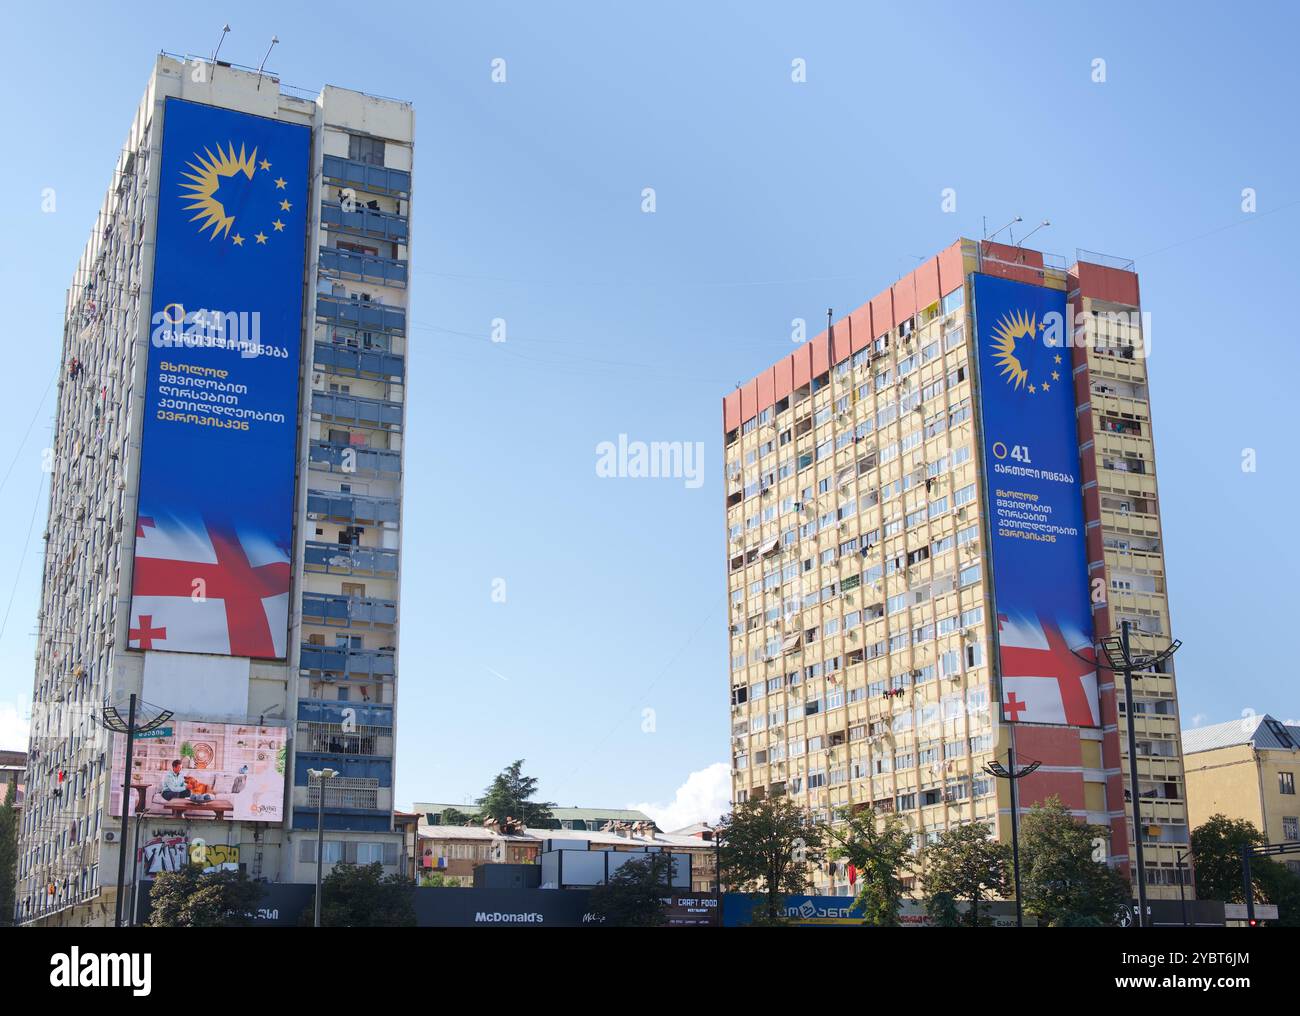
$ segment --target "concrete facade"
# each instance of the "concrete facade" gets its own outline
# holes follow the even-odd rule
[[[1055,795],[1080,819],[1110,828],[1109,862],[1132,873],[1133,832],[1126,805],[1126,723],[1109,672],[1100,673],[1101,726],[1092,728],[1000,722],[983,467],[977,432],[979,409],[969,277],[978,272],[1062,290],[1073,318],[1072,353],[1094,629],[1104,635],[1129,619],[1136,653],[1164,646],[1170,631],[1137,277],[1131,264],[1081,252],[1074,261],[993,242],[961,239],[723,399],[733,792],[736,800],[779,794],[792,796],[825,821],[847,807],[903,814],[921,845],[955,824],[985,822],[1010,839],[1010,791],[983,768],[1005,754],[1014,730],[1018,760],[1042,763],[1020,783],[1022,807]],[[1151,898],[1176,898],[1184,871],[1175,860],[1188,834],[1173,670],[1170,666],[1135,680],[1143,843]],[[849,894],[842,872],[818,871],[817,893]]]
[[[286,815],[283,824],[187,820],[181,834],[236,852],[249,875],[278,882],[314,879],[318,794],[305,770],[327,766],[343,773],[326,791],[327,860],[379,860],[393,872],[402,865],[400,836],[392,830],[409,229],[415,112],[409,104],[330,86],[315,95],[282,86],[275,76],[199,59],[160,55],[150,76],[67,296],[54,445],[49,456],[50,501],[36,659],[27,802],[20,834],[17,921],[81,926],[113,921],[121,818],[110,813],[112,737],[99,723],[100,708],[143,693],[146,664],[181,667],[178,655],[129,648],[132,553],[147,359],[164,101],[174,97],[304,125],[312,130],[311,189],[299,400],[297,494],[288,658],[282,662],[246,660],[248,695],[241,721],[288,727]],[[144,836],[153,834],[178,822],[144,821]],[[357,706],[344,730],[340,702]]]

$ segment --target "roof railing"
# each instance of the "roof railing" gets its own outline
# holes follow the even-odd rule
[[[262,68],[260,72],[261,76],[277,84],[282,92],[296,98],[315,101],[324,88],[313,90],[283,83],[276,72]],[[213,64],[212,58],[193,54],[180,54],[160,49],[160,55],[185,63],[203,62],[209,64]],[[362,90],[350,88],[346,90],[384,101],[393,102],[408,106],[412,105],[411,101]],[[259,74],[258,68],[225,60],[217,60],[214,65],[253,74]],[[347,86],[335,86],[343,89]]]
[[[1129,272],[1135,272],[1135,262],[1131,259],[1114,256],[1081,249],[1076,249],[1075,261],[1081,263],[1087,263]]]

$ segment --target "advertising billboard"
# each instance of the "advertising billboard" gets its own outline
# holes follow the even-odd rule
[[[1090,727],[1100,725],[1089,587],[1074,393],[1064,291],[976,273],[973,278],[983,445],[1003,719],[1010,721]]]
[[[287,728],[283,727],[191,721],[177,721],[134,741],[128,814],[204,820],[280,822],[284,813]],[[125,737],[114,737],[111,809],[116,816],[122,812],[121,796],[125,772]]]
[[[204,653],[281,660],[286,654],[308,189],[309,128],[168,97],[165,105],[147,378],[140,464],[129,648]]]

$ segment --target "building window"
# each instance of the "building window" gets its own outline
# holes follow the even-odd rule
[[[349,138],[349,159],[372,165],[384,166],[385,142],[379,139],[352,135]]]
[[[1279,793],[1287,795],[1293,795],[1296,793],[1295,786],[1295,777],[1293,772],[1282,771],[1278,773],[1279,779]]]
[[[1295,841],[1300,840],[1300,816],[1284,816],[1282,821],[1283,835],[1284,840],[1289,841]]]

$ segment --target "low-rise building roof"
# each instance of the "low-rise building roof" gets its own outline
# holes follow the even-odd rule
[[[637,809],[604,808],[554,807],[550,809],[553,817],[558,821],[583,821],[610,820],[634,822],[640,821],[647,822],[653,819]],[[422,814],[436,814],[449,810],[455,810],[470,816],[476,816],[479,812],[479,806],[472,804],[458,804],[423,802],[415,802],[411,809]]]
[[[1183,755],[1241,745],[1249,744],[1257,749],[1300,750],[1300,726],[1286,724],[1267,714],[1253,714],[1239,719],[1209,726],[1182,730]]]

